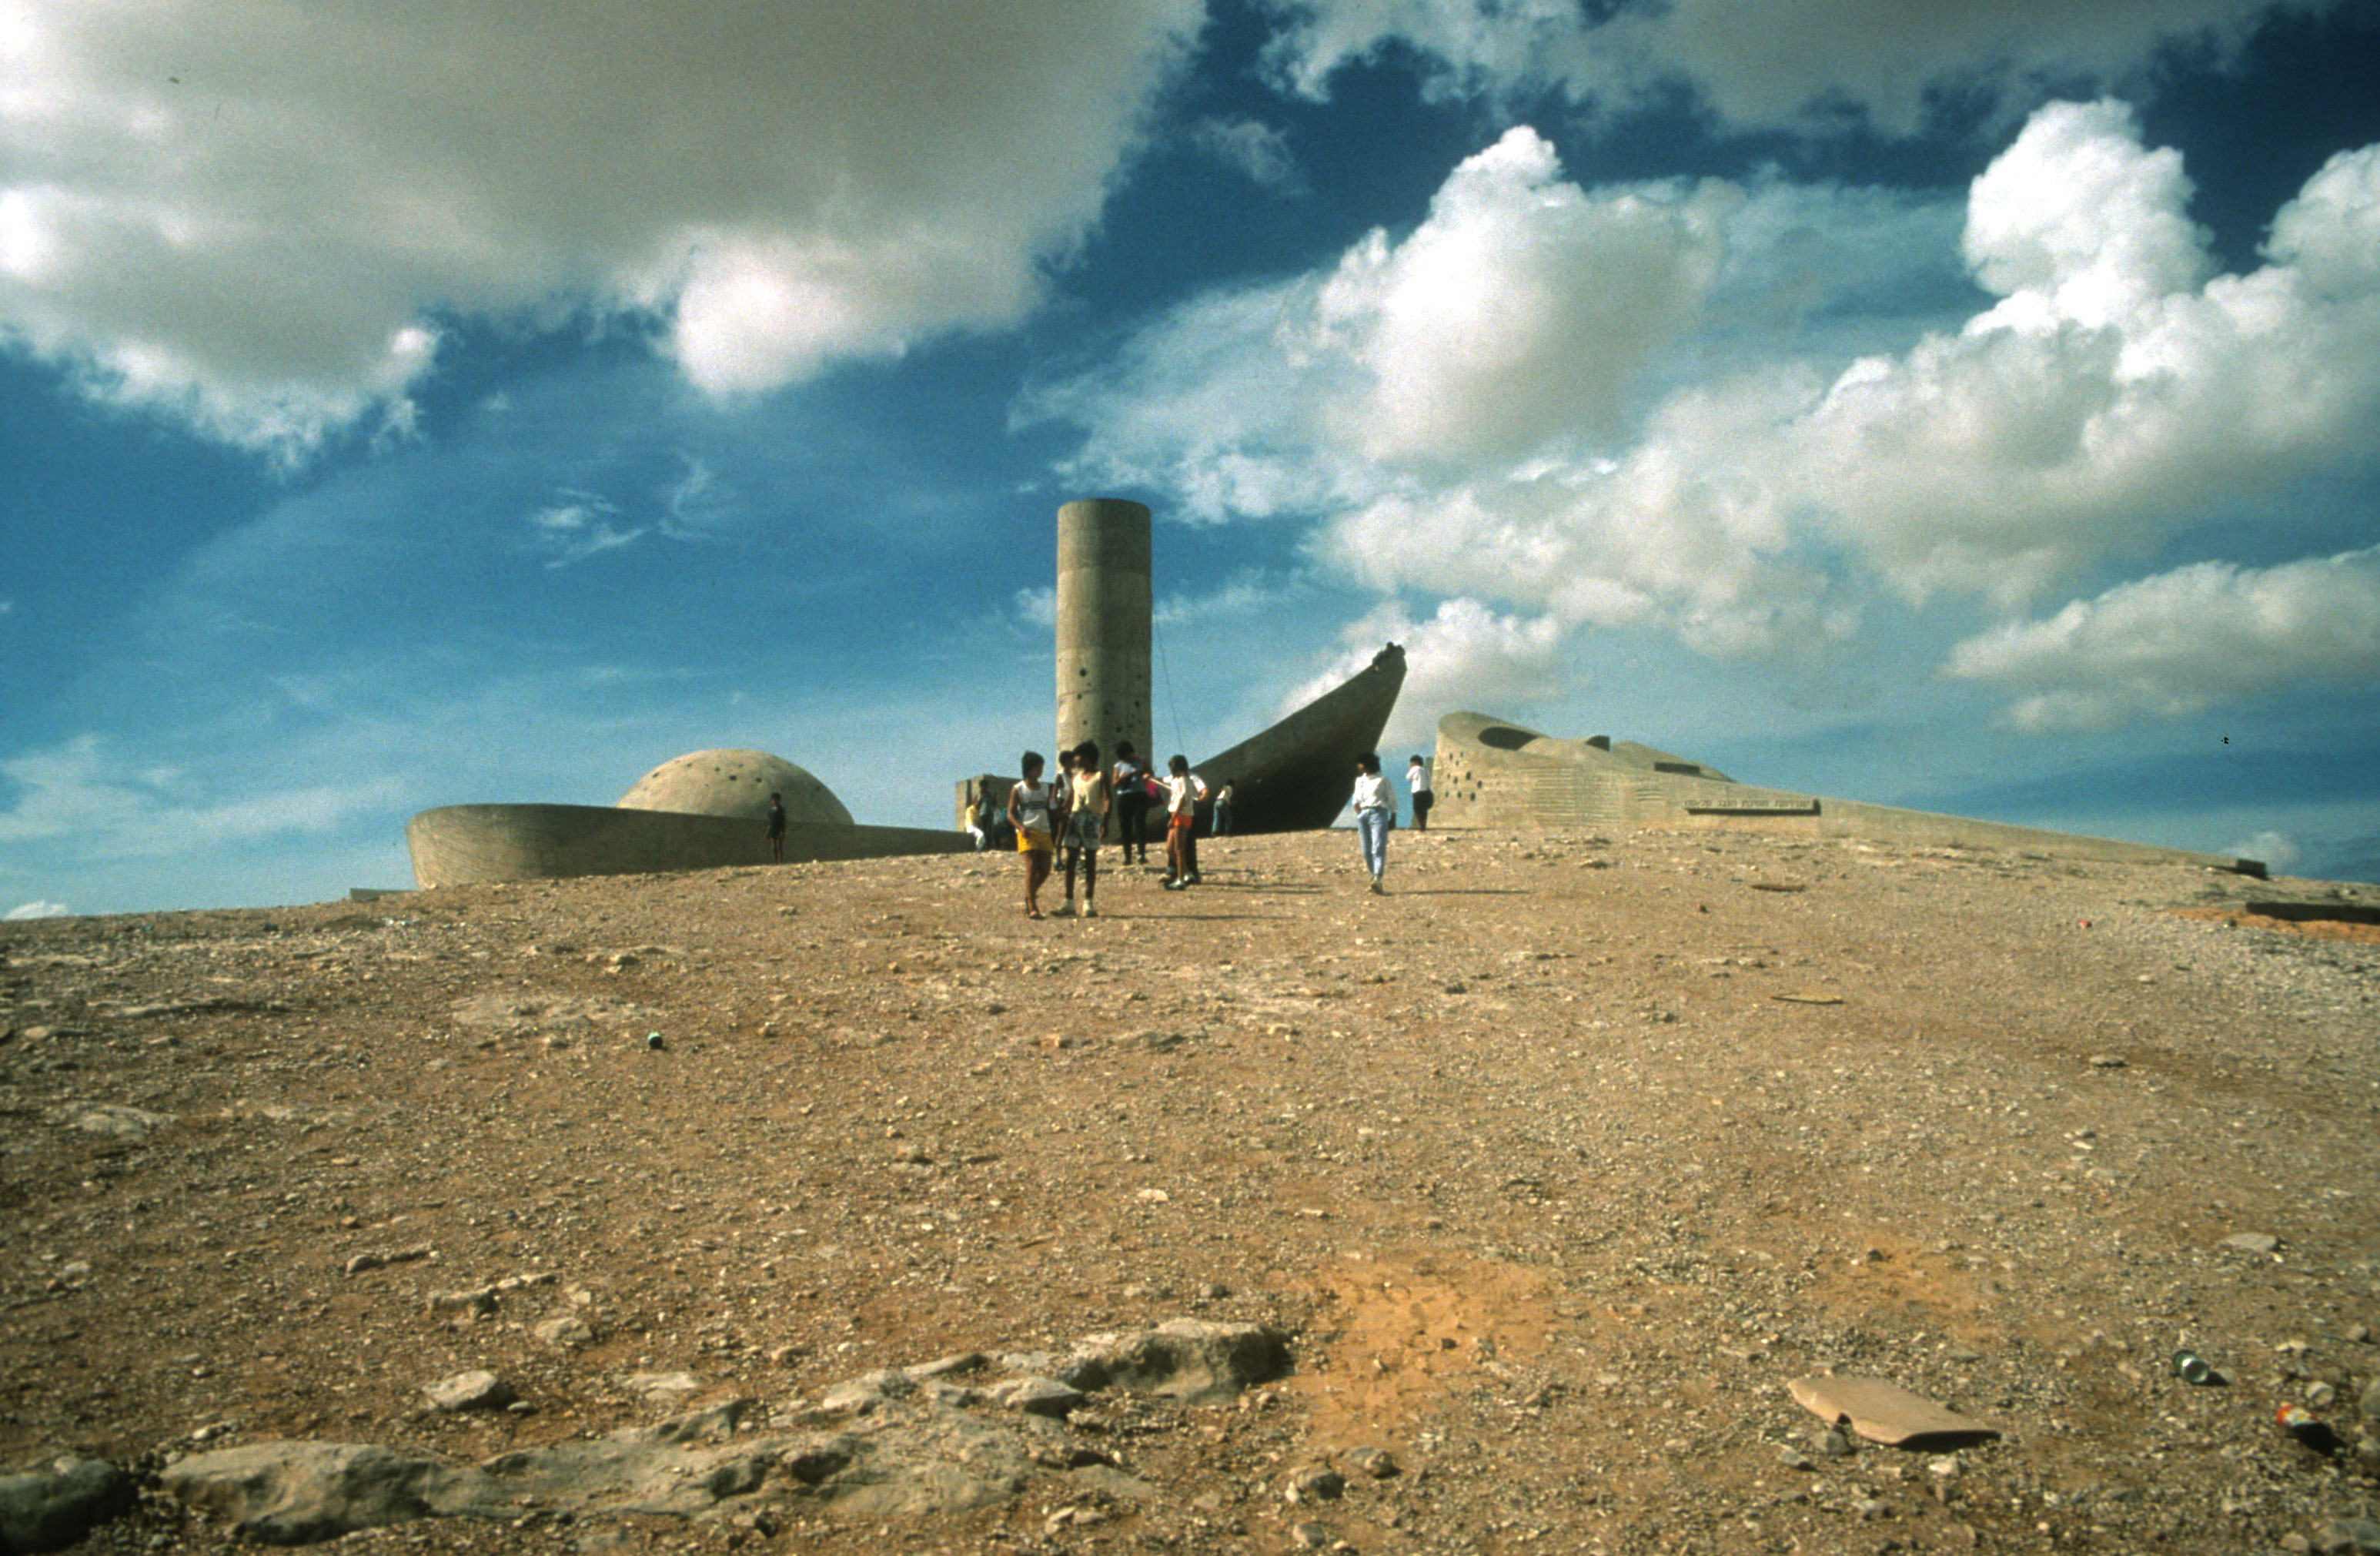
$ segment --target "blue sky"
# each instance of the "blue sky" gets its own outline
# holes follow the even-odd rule
[[[316,0],[26,0],[0,16],[0,915],[311,901],[407,880],[403,821],[431,805],[494,800],[609,803],[660,761],[704,746],[759,747],[810,767],[866,821],[942,825],[952,780],[1050,739],[1052,511],[1075,495],[1133,495],[1158,514],[1160,746],[1197,754],[1237,739],[1397,638],[1412,660],[1390,754],[1425,749],[1440,713],[1475,707],[1560,734],[1633,736],[1775,784],[2271,858],[2311,874],[2380,878],[2380,5],[2248,0],[2022,0],[1990,7],[1727,0],[892,0],[863,6],[351,7]]]

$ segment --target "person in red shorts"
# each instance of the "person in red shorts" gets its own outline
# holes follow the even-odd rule
[[[1195,871],[1186,856],[1196,821],[1196,785],[1185,756],[1177,754],[1169,759],[1167,784],[1167,849],[1168,873],[1160,883],[1166,890],[1180,890],[1191,883]]]

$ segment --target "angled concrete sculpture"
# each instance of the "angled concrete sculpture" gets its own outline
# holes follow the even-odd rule
[[[765,831],[771,793],[783,794],[787,814],[783,856],[785,863],[966,851],[969,839],[939,830],[857,825],[828,786],[797,765],[764,752],[722,749],[688,753],[646,773],[613,807],[542,804],[480,804],[443,807],[418,813],[407,823],[407,839],[418,885],[425,888],[503,881],[682,870],[773,862]]]
[[[1390,642],[1360,672],[1259,734],[1195,765],[1213,788],[1230,781],[1234,790],[1232,822],[1233,833],[1256,833],[1322,829],[1330,826],[1349,804],[1354,790],[1356,759],[1375,750],[1396,703],[1407,668],[1402,646]]]
[[[2058,857],[2131,862],[2183,862],[2262,877],[2265,867],[2253,861],[1743,784],[1705,764],[1633,742],[1615,742],[1606,735],[1562,740],[1491,715],[1459,711],[1439,721],[1434,761],[1432,827],[1691,828],[1748,830],[1820,837],[1852,837],[1913,845],[2025,849]]]

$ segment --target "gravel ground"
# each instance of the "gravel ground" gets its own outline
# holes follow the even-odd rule
[[[2221,918],[2253,896],[2374,903],[2380,889],[1969,851],[1736,836],[1398,833],[1386,898],[1366,895],[1350,833],[1209,841],[1204,886],[1169,894],[1143,871],[1110,871],[1096,920],[1021,918],[1017,860],[960,857],[441,890],[359,904],[0,924],[0,1470],[77,1452],[155,1470],[177,1453],[284,1438],[379,1443],[468,1463],[744,1395],[787,1413],[856,1375],[965,1351],[1033,1351],[1181,1316],[1269,1322],[1289,1334],[1295,1371],[1224,1406],[1107,1401],[1074,1422],[1153,1496],[1099,1497],[1053,1467],[1004,1506],[888,1524],[785,1501],[705,1517],[420,1521],[349,1537],[358,1550],[1790,1551],[2322,1550],[2378,1501],[2362,1405],[2380,1369],[2380,944]],[[1943,1455],[1828,1441],[1784,1380],[1829,1369],[1882,1377],[2000,1428],[2000,1441]],[[225,1549],[223,1531],[153,1492],[92,1550]],[[423,1387],[465,1368],[492,1369],[521,1397],[510,1411],[434,1411]],[[2317,1453],[2273,1425],[2285,1403],[2309,1403],[2345,1446]],[[2188,1387],[2167,1363],[2186,1343],[2226,1379]],[[435,1307],[436,1293],[491,1288],[492,1311]]]

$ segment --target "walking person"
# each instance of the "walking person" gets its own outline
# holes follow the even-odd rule
[[[771,795],[766,834],[771,846],[773,862],[783,862],[783,841],[786,826],[786,813],[783,804],[781,793],[773,791]]]
[[[1197,825],[1196,808],[1208,799],[1208,788],[1201,776],[1193,772],[1186,774],[1189,790],[1189,809],[1190,824],[1183,835],[1181,850],[1182,881],[1186,885],[1196,885],[1201,883],[1197,849],[1199,829]]]
[[[1022,780],[1010,790],[1006,817],[1015,832],[1018,850],[1026,857],[1025,910],[1026,918],[1038,920],[1044,917],[1038,904],[1038,891],[1051,872],[1054,853],[1050,789],[1041,781],[1045,760],[1038,752],[1025,751],[1020,761]]]
[[[1375,894],[1386,894],[1383,883],[1388,836],[1394,816],[1394,797],[1381,772],[1378,756],[1375,751],[1358,759],[1358,772],[1352,800],[1365,861],[1370,876],[1369,891]]]
[[[1094,918],[1098,853],[1110,808],[1110,788],[1096,743],[1087,741],[1075,751],[1068,808],[1062,833],[1065,901],[1059,911],[1072,914],[1075,874],[1079,861],[1083,879],[1082,918]]]
[[[1119,742],[1117,760],[1111,772],[1113,806],[1123,847],[1123,863],[1133,863],[1136,848],[1140,864],[1147,865],[1147,818],[1151,797],[1149,792],[1150,774],[1147,762],[1136,754],[1131,741]]]
[[[1428,767],[1419,754],[1410,757],[1405,777],[1415,831],[1426,831],[1427,816],[1434,801]]]
[[[1196,823],[1194,780],[1185,756],[1177,754],[1169,759],[1167,784],[1167,873],[1160,884],[1167,890],[1184,889],[1195,878],[1195,871],[1187,857]]]

